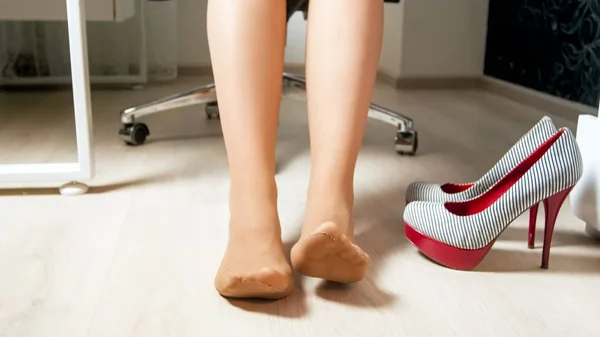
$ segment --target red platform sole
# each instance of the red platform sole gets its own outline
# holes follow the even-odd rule
[[[440,264],[453,269],[462,270],[470,270],[474,268],[482,261],[496,241],[496,239],[492,240],[489,244],[479,249],[471,250],[458,248],[433,239],[413,229],[409,223],[405,222],[405,234],[409,241],[419,249],[424,254],[433,260]],[[562,205],[569,194],[573,187],[570,187],[544,200],[545,215],[546,219],[545,224],[544,239],[541,268],[546,269],[548,268],[551,243],[554,229],[557,217]],[[530,222],[529,239],[530,243],[533,240],[531,226]],[[537,203],[534,207],[537,214]]]
[[[470,270],[474,268],[481,262],[495,242],[495,239],[485,247],[475,250],[469,250],[457,248],[440,242],[420,233],[413,229],[409,224],[405,222],[405,234],[409,241],[419,249],[424,254],[438,263],[450,268],[460,270]]]

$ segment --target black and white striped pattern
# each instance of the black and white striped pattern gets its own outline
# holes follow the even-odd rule
[[[405,207],[404,219],[407,224],[417,231],[438,241],[463,249],[480,249],[487,245],[494,239],[515,219],[532,206],[561,191],[575,185],[582,175],[582,158],[575,137],[567,128],[563,133],[544,155],[508,191],[489,207],[479,213],[469,216],[457,216],[447,210],[442,202],[416,201],[409,204]]]
[[[442,190],[440,184],[436,184],[423,182],[417,182],[413,183],[407,188],[406,197],[406,202],[419,201],[435,201],[439,202],[454,201],[463,201],[471,199],[484,193],[514,167],[525,158],[550,137],[558,131],[552,121],[549,117],[544,117],[527,133],[502,157],[498,163],[468,189],[462,192],[456,193],[447,193]]]

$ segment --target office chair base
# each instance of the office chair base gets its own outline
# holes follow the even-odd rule
[[[217,103],[215,84],[210,84],[199,87],[180,93],[175,94],[164,98],[146,103],[141,105],[126,109],[121,112],[121,122],[125,125],[134,124],[136,119],[139,118],[165,111],[171,111],[179,108],[201,104]]]
[[[132,146],[136,146],[144,144],[147,138],[150,134],[149,129],[147,125],[142,123],[128,123],[130,124],[125,124],[121,130],[119,130],[119,135],[124,142],[128,145]]]
[[[125,127],[118,133],[127,145],[142,145],[149,134],[149,128],[144,124],[136,123],[136,119],[148,115],[183,107],[201,104],[205,104],[205,114],[207,119],[219,119],[219,107],[217,101],[215,84],[209,84],[161,99],[127,109],[121,112],[121,121]],[[368,117],[397,127],[394,146],[397,153],[403,155],[414,155],[418,147],[418,139],[413,120],[396,112],[375,104],[370,104]],[[293,74],[283,73],[283,88],[282,95],[300,100],[305,100],[306,83],[305,77]]]

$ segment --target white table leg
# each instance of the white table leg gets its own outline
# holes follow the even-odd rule
[[[89,83],[89,72],[88,59],[87,38],[85,14],[85,0],[67,0],[68,27],[70,51],[74,108],[75,114],[78,160],[81,172],[90,178],[93,176],[92,133],[91,97]]]
[[[91,106],[91,98],[89,84],[89,75],[87,53],[87,44],[85,10],[85,0],[66,0],[67,6],[69,39],[72,77],[73,97],[75,115],[78,158],[78,163],[66,163],[48,164],[44,163],[32,164],[22,164],[0,165],[0,182],[20,182],[43,181],[49,182],[64,181],[73,181],[61,188],[61,192],[71,195],[84,193],[88,189],[85,185],[73,182],[77,180],[88,180],[92,178],[94,165],[93,155]]]

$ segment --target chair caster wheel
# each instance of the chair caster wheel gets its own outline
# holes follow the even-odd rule
[[[128,145],[132,146],[136,146],[144,144],[146,140],[148,135],[150,134],[149,129],[146,124],[140,123],[134,123],[132,124],[125,124],[123,128],[119,132],[121,139]]]
[[[219,119],[220,117],[219,109],[218,104],[217,102],[206,103],[205,110],[206,117],[208,120],[213,119]]]
[[[396,152],[400,155],[407,155],[414,156],[418,148],[418,133],[415,131],[402,131],[398,130],[396,135],[395,142],[395,146]]]

